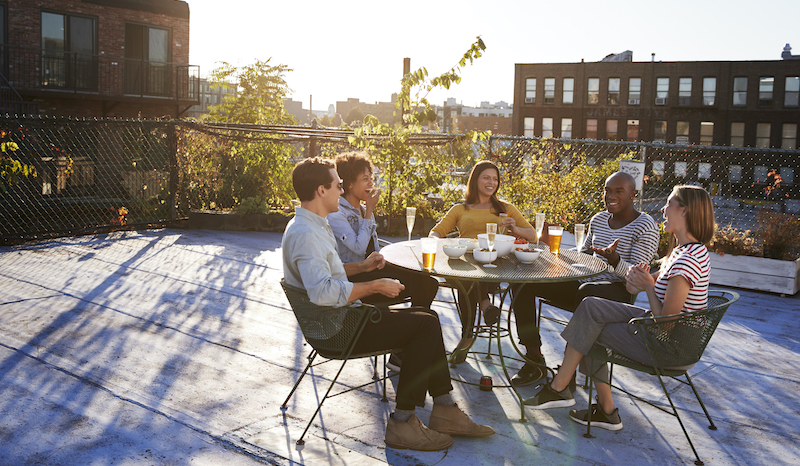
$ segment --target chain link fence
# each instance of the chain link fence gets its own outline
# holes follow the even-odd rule
[[[50,235],[75,235],[107,228],[160,226],[186,218],[192,210],[238,211],[245,213],[287,208],[294,196],[289,172],[296,161],[310,155],[331,156],[354,149],[349,140],[352,130],[298,126],[209,125],[186,121],[20,118],[7,116],[0,119],[2,143],[16,142],[18,149],[1,154],[34,167],[38,175],[22,179],[0,195],[0,237],[4,242],[34,239]],[[714,197],[718,223],[744,229],[753,228],[759,211],[782,212],[796,217],[800,211],[800,191],[794,175],[800,170],[800,152],[792,150],[672,145],[628,142],[509,137],[493,137],[474,143],[464,135],[418,134],[409,140],[415,155],[398,167],[377,166],[379,183],[386,187],[392,175],[408,182],[393,191],[390,204],[382,198],[379,212],[396,216],[407,205],[418,205],[418,214],[435,219],[460,200],[470,168],[477,160],[492,159],[501,167],[503,181],[500,194],[529,217],[542,210],[550,220],[570,228],[575,223],[587,223],[593,214],[604,208],[602,198],[604,177],[619,169],[620,161],[640,161],[629,169],[642,174],[643,186],[638,201],[641,209],[660,220],[659,210],[674,184],[691,183],[704,186]],[[384,151],[381,138],[375,138],[374,160]]]

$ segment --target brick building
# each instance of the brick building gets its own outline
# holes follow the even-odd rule
[[[344,120],[353,108],[358,107],[365,116],[370,114],[376,117],[381,123],[392,124],[400,121],[399,112],[395,104],[397,100],[397,94],[392,94],[391,102],[377,102],[373,104],[362,102],[356,98],[349,98],[345,101],[336,101],[336,111]],[[397,118],[394,113],[398,114]]]
[[[191,107],[188,111],[189,118],[199,118],[204,115],[209,113],[210,107],[223,103],[225,97],[230,95],[235,97],[237,94],[237,85],[230,83],[213,83],[201,78],[199,81],[199,99],[200,103]]]
[[[42,115],[92,117],[114,116],[150,118],[185,116],[188,109],[199,102],[199,68],[189,64],[189,5],[183,0],[2,0],[0,4],[0,49],[0,85],[3,89],[0,110],[15,113],[39,111]]]
[[[667,143],[767,147],[793,149],[797,147],[797,127],[800,122],[800,62],[787,45],[780,61],[633,62],[629,52],[591,63],[515,64],[513,134],[520,136],[545,136],[635,141],[662,141]]]

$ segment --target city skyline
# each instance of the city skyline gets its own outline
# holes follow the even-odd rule
[[[429,101],[440,106],[449,96],[468,106],[479,106],[481,101],[513,103],[514,63],[595,62],[610,54],[631,50],[635,61],[650,61],[653,52],[657,61],[748,60],[779,60],[784,44],[794,42],[794,54],[800,54],[800,39],[792,25],[800,12],[800,2],[765,0],[759,3],[759,13],[749,14],[753,5],[740,0],[679,1],[657,8],[620,0],[611,0],[600,4],[583,0],[555,3],[500,1],[487,8],[485,3],[468,0],[453,8],[452,4],[416,1],[375,3],[366,1],[285,3],[256,4],[243,0],[188,0],[191,13],[190,63],[199,65],[204,77],[223,60],[239,66],[271,58],[271,65],[283,64],[294,70],[285,76],[293,92],[288,96],[309,108],[309,95],[313,95],[313,110],[324,110],[338,101],[357,98],[364,102],[389,102],[393,92],[398,92],[404,57],[410,57],[412,71],[424,66],[433,77],[453,67],[479,34],[487,45],[484,56],[462,69],[462,83],[428,94]],[[756,17],[769,17],[768,27],[752,23]]]

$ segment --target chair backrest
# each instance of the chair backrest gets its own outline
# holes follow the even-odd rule
[[[677,319],[639,320],[635,323],[639,331],[647,335],[647,339],[654,356],[660,367],[674,367],[687,366],[697,363],[700,359],[714,332],[729,306],[740,298],[736,292],[710,290],[708,297],[708,308],[704,310],[681,314]]]
[[[311,302],[306,291],[288,284],[282,279],[281,284],[294,313],[304,337],[308,343],[322,355],[329,358],[347,357],[355,339],[359,336],[361,331],[366,324],[370,313],[375,308],[365,304],[352,304],[342,307],[334,307],[320,306]]]

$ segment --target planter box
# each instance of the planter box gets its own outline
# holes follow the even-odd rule
[[[727,254],[721,256],[715,253],[711,253],[711,266],[710,283],[714,285],[721,285],[791,295],[796,294],[800,288],[800,259],[793,261],[788,261],[756,257],[731,255]]]
[[[292,215],[285,215],[272,213],[268,214],[240,214],[232,212],[200,211],[192,211],[189,215],[189,229],[204,229],[238,231],[258,231],[283,232]]]

